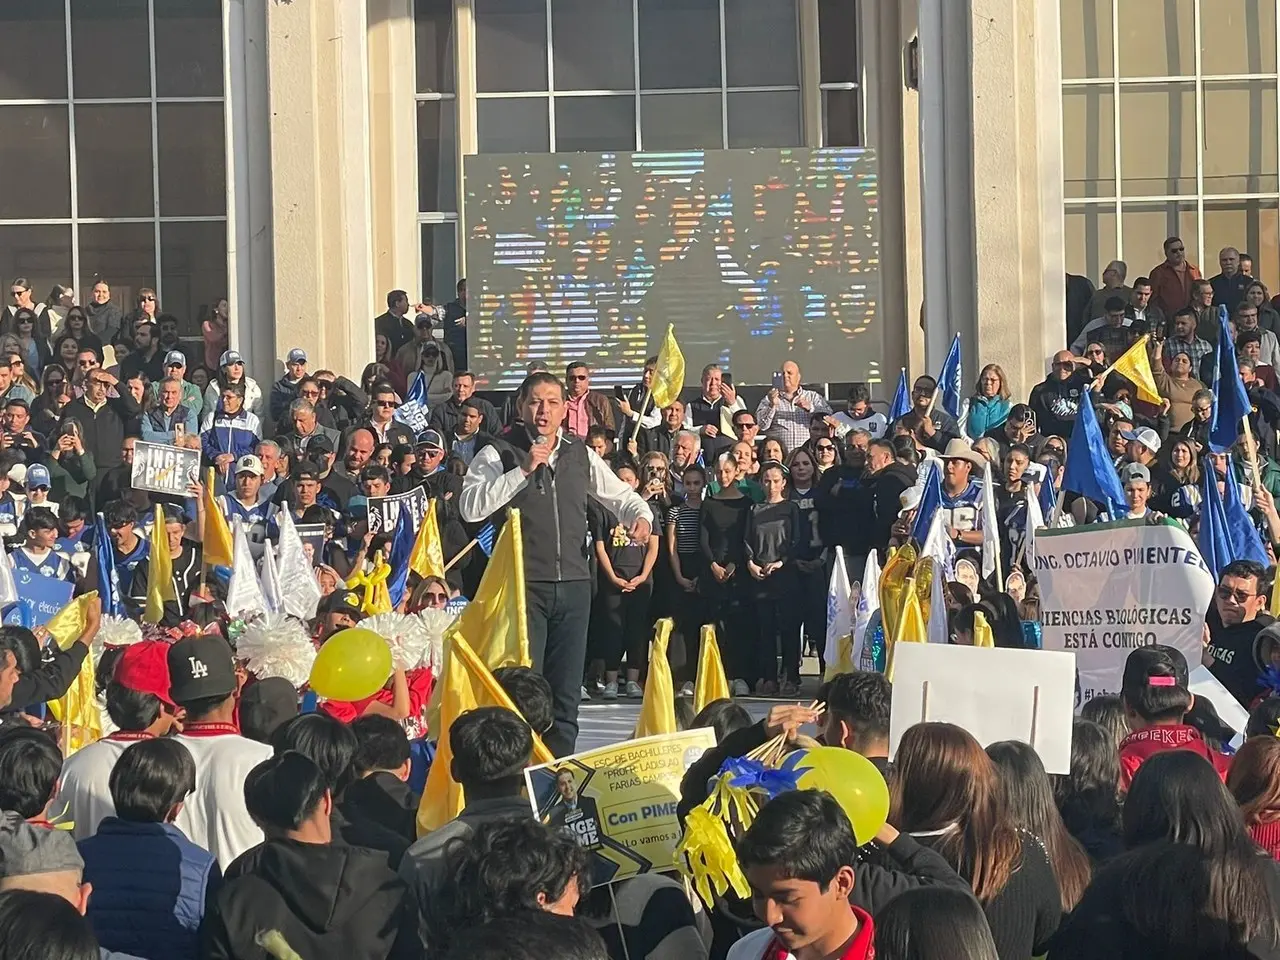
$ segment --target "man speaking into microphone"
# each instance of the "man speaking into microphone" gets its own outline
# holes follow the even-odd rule
[[[615,514],[636,541],[648,540],[653,516],[647,503],[623,481],[582,441],[561,429],[566,413],[565,384],[548,372],[537,372],[524,380],[517,400],[524,426],[481,450],[472,461],[463,482],[459,508],[463,520],[480,523],[506,507],[521,510],[530,651],[534,669],[541,672],[553,688],[555,723],[543,740],[558,757],[573,753],[578,732],[578,713],[591,607],[591,582],[587,512],[588,497],[593,497]]]

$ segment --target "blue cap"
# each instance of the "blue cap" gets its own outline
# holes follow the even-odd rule
[[[41,464],[33,464],[28,468],[25,482],[25,486],[28,490],[39,487],[49,488],[51,485],[51,478],[48,468]]]

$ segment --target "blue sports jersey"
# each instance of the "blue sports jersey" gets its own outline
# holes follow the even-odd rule
[[[16,548],[9,556],[11,564],[15,569],[23,569],[40,576],[57,579],[70,580],[72,567],[69,557],[53,549],[42,557],[33,556],[26,546]]]
[[[949,496],[943,488],[940,506],[943,528],[953,528],[961,532],[981,530],[982,485],[975,481],[971,481],[964,491],[954,497]]]
[[[113,541],[111,545],[112,554],[118,577],[121,597],[127,597],[130,593],[135,572],[138,566],[149,557],[149,540],[145,537],[139,536],[138,541],[133,550],[127,553],[122,553]]]
[[[256,560],[263,554],[263,546],[268,538],[275,539],[278,535],[278,506],[265,499],[260,499],[258,503],[248,506],[241,504],[235,497],[227,495],[216,498],[217,502],[223,511],[229,525],[234,525],[234,521],[238,518],[244,526],[252,554]]]

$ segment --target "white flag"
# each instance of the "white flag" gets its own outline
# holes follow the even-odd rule
[[[873,614],[880,609],[880,603],[878,583],[882,572],[879,564],[877,551],[873,549],[869,554],[865,563],[859,596],[855,610],[855,618],[853,630],[853,663],[858,670],[873,668],[863,666],[867,629]]]
[[[260,583],[267,612],[273,614],[282,612],[283,604],[281,582],[275,559],[275,550],[268,540],[264,545],[260,571]]]
[[[279,512],[279,535],[276,562],[282,592],[283,612],[304,620],[314,618],[321,596],[321,589],[315,575],[313,565],[307,556],[290,511],[286,508]]]
[[[827,616],[824,661],[829,667],[839,661],[839,644],[842,637],[852,637],[854,625],[853,610],[851,600],[851,587],[845,565],[842,547],[837,546],[832,574],[829,583],[827,595]]]
[[[982,524],[982,571],[984,579],[996,571],[1000,548],[1000,542],[995,497],[995,489],[990,462],[984,465],[981,512]],[[1001,584],[997,584],[997,589],[1003,588]]]
[[[235,518],[233,530],[233,561],[226,606],[229,616],[234,619],[242,619],[266,613],[267,609],[247,538],[240,518]]]
[[[921,547],[921,556],[933,559],[936,571],[940,569],[945,580],[954,578],[956,549],[943,524],[943,510],[935,510],[925,540]]]
[[[1039,528],[1045,526],[1045,521],[1037,492],[1032,489],[1026,489],[1025,498],[1025,508],[1024,557],[1027,564],[1033,569],[1036,550],[1036,540],[1035,531]],[[1028,487],[1024,482],[1024,488]],[[1050,482],[1046,480],[1041,482]]]
[[[927,626],[927,642],[945,644],[949,643],[949,621],[944,591],[944,574],[935,561],[931,583],[931,591],[929,612]]]
[[[17,602],[19,598],[9,558],[5,550],[2,539],[0,539],[0,607]]]

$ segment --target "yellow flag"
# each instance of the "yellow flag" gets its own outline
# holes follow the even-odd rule
[[[1280,582],[1276,582],[1273,586],[1272,589],[1269,607],[1269,611],[1272,616],[1280,620]]]
[[[66,756],[102,737],[101,719],[95,696],[94,664],[92,656],[86,656],[77,675],[63,697],[49,703],[50,713],[64,725],[62,745]],[[98,603],[98,592],[94,591],[75,598],[46,624],[46,628],[60,648],[65,650],[83,634],[86,626],[88,607]]]
[[[204,522],[202,533],[203,549],[203,562],[208,565],[233,566],[233,550],[232,535],[226,518],[218,505],[213,493],[216,474],[214,468],[210,467],[207,471],[202,499]]]
[[[701,629],[701,646],[694,689],[694,711],[697,715],[710,703],[731,697],[731,690],[726,675],[718,645],[715,627],[711,624],[704,624]]]
[[[1133,383],[1137,394],[1137,398],[1145,402],[1157,405],[1163,404],[1163,400],[1155,384],[1147,350],[1149,335],[1143,335],[1116,361],[1112,368],[1114,372],[1123,376]]]
[[[852,635],[845,634],[837,639],[837,658],[835,662],[826,664],[823,680],[828,682],[837,676],[855,672],[855,666],[853,662],[853,644]]]
[[[973,639],[975,647],[983,647],[994,648],[995,644],[992,630],[984,614],[978,610],[974,612]]]
[[[165,601],[178,601],[173,581],[172,559],[170,555],[167,536],[165,530],[165,520],[162,508],[157,504],[151,533],[148,566],[148,589],[143,618],[144,622],[155,624],[163,619]]]
[[[886,677],[891,683],[893,678],[894,654],[898,643],[927,643],[927,630],[914,578],[908,578],[905,583],[905,597],[897,633],[889,652],[889,657],[886,672]]]
[[[675,718],[674,689],[667,653],[668,644],[673,625],[672,618],[661,618],[655,625],[654,637],[650,645],[648,675],[645,683],[640,714],[635,733],[636,738],[678,732]]]
[[[461,812],[465,804],[463,789],[451,776],[452,751],[448,733],[454,721],[464,713],[482,706],[498,706],[520,714],[510,699],[466,641],[455,633],[447,640],[441,681],[442,693],[437,751],[429,770],[416,819],[417,830],[419,837],[449,822]],[[537,763],[550,763],[554,757],[535,732],[534,737],[533,760]]]
[[[667,332],[657,354],[657,364],[650,389],[653,402],[660,409],[668,406],[678,398],[683,388],[685,380],[685,361],[674,335],[674,325],[669,323]]]
[[[437,501],[430,499],[409,558],[409,569],[421,577],[433,576],[443,578],[445,574],[445,564],[435,507]]]
[[[498,537],[475,596],[466,606],[456,622],[456,630],[469,640],[474,651],[490,670],[509,665],[530,665],[521,527],[519,510],[509,510],[507,520]]]

